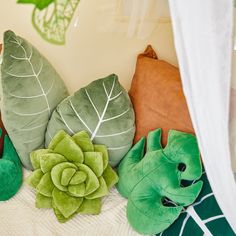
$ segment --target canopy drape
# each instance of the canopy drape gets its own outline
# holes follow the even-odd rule
[[[229,143],[229,132],[228,128],[229,120],[229,105],[231,73],[233,37],[233,0],[169,0],[171,14],[173,25],[175,39],[175,43],[181,74],[183,87],[193,124],[198,140],[199,146],[206,171],[212,188],[218,203],[231,226],[236,233],[236,213],[235,209],[236,191],[236,185],[233,174],[231,165]]]
[[[159,23],[170,23],[169,14],[168,2],[165,0],[109,0],[101,0],[99,9],[101,13],[99,18],[99,31],[110,31],[114,32],[123,33],[130,37],[136,37],[141,39],[145,39],[149,37],[153,32]]]

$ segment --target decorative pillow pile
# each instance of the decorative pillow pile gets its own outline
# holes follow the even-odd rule
[[[88,134],[84,131],[79,132],[71,137],[63,131],[59,131],[52,140],[49,145],[48,149],[43,149],[35,151],[31,153],[31,160],[34,170],[33,174],[28,178],[28,182],[32,187],[36,188],[37,193],[36,198],[36,207],[41,208],[53,208],[57,219],[61,222],[67,221],[78,213],[83,214],[99,214],[101,209],[101,199],[109,193],[109,189],[118,181],[118,177],[108,163],[108,153],[106,147],[103,145],[93,145]]]
[[[166,230],[157,236],[171,236],[178,235],[187,236],[191,235],[198,236],[208,235],[221,236],[235,236],[235,233],[234,233],[218,205],[210,186],[206,173],[204,173],[201,178],[204,184],[200,194],[193,205],[184,210],[176,221]]]
[[[30,152],[36,149],[44,147],[44,139],[47,125],[52,112],[62,99],[63,99],[68,95],[66,87],[60,77],[45,57],[41,55],[37,49],[24,39],[16,35],[11,31],[4,32],[3,59],[1,69],[2,101],[1,108],[3,122],[10,137],[17,151],[24,166],[29,169],[32,169],[29,156]]]
[[[136,126],[135,143],[143,136],[147,136],[148,132],[155,129],[158,127],[162,128],[163,134],[162,144],[165,146],[167,142],[168,131],[171,129],[177,130],[189,133],[194,133],[185,98],[183,92],[178,68],[175,67],[164,61],[158,59],[156,54],[152,47],[148,46],[145,52],[138,56],[135,73],[132,81],[131,88],[129,93],[134,107],[136,120]]]
[[[197,181],[202,176],[202,170],[200,156],[196,138],[191,134],[184,133],[172,130],[169,132],[168,143],[166,147],[162,150],[161,143],[161,130],[158,129],[149,133],[147,144],[147,151],[144,157],[145,138],[142,138],[128,153],[122,161],[118,168],[119,180],[117,187],[121,195],[128,198],[127,213],[127,218],[132,227],[138,232],[142,234],[157,234],[168,228],[179,216],[184,207],[193,203],[201,191],[202,185],[202,181]],[[195,181],[193,184],[185,187],[180,186],[183,180]]]
[[[95,143],[100,143],[106,145],[109,152],[109,162],[112,166],[116,166],[132,146],[135,129],[135,119],[132,104],[126,91],[120,84],[116,75],[113,74],[105,78],[94,81],[87,86],[77,91],[74,95],[67,98],[61,102],[53,113],[48,125],[46,135],[46,145],[48,145],[54,135],[60,130],[64,130],[70,134],[74,134],[79,131],[86,129],[91,136],[91,140]]]

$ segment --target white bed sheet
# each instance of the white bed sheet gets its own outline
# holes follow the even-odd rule
[[[95,216],[82,215],[78,215],[68,222],[63,224],[59,223],[55,217],[52,209],[37,209],[35,206],[35,191],[32,189],[24,183],[20,190],[10,201],[0,202],[0,236],[75,236],[132,236],[139,236],[129,225],[126,216],[126,208],[127,200],[120,196],[116,189],[114,187],[108,196],[104,198],[103,202],[102,211],[99,215]],[[29,171],[24,170],[24,178],[29,175]]]

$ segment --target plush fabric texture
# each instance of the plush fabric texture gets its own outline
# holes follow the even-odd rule
[[[60,77],[45,57],[41,55],[37,49],[24,39],[16,35],[11,31],[4,32],[3,59],[1,69],[2,100],[1,109],[3,122],[8,133],[17,151],[24,166],[29,169],[32,169],[29,156],[31,151],[44,147],[44,138],[47,125],[52,112],[62,99],[64,99],[68,94],[64,84]]]
[[[20,160],[16,151],[11,141],[7,135],[4,136],[4,141],[3,154],[1,155],[0,162],[0,201],[4,201],[9,199],[17,193],[22,184],[22,169]],[[2,129],[0,129],[0,135],[2,138],[3,132],[2,134]]]
[[[61,102],[53,113],[48,125],[46,135],[46,144],[48,144],[54,135],[60,130],[64,130],[71,135],[82,130],[87,130],[90,134],[92,142],[106,145],[109,152],[109,162],[112,166],[116,166],[124,156],[128,152],[132,145],[135,129],[135,119],[132,104],[128,95],[124,88],[120,84],[116,75],[113,74],[109,76],[95,81],[77,91],[74,95],[69,97]]]
[[[128,220],[132,227],[138,232],[142,234],[157,234],[169,227],[179,216],[184,207],[193,203],[201,191],[202,185],[202,181],[196,181],[201,177],[202,172],[200,156],[196,138],[191,134],[184,133],[173,130],[169,131],[168,143],[164,150],[161,146],[161,128],[149,133],[148,137],[146,154],[144,155],[145,138],[142,138],[128,153],[122,161],[118,168],[119,180],[117,187],[118,190],[123,197],[128,198],[127,213]],[[182,180],[195,180],[194,184],[184,187],[181,186]]]
[[[1,118],[1,112],[0,115],[0,125],[1,133],[2,133],[0,137],[0,155],[1,157],[3,153],[4,143],[4,138],[7,133],[5,129],[4,125]]]
[[[59,222],[66,222],[78,213],[83,214],[99,214],[101,210],[101,199],[109,193],[109,189],[118,181],[118,177],[108,163],[108,153],[106,147],[103,145],[93,145],[88,134],[84,131],[79,132],[72,137],[63,131],[59,131],[52,140],[49,145],[48,149],[43,149],[35,151],[31,153],[31,160],[34,170],[32,174],[27,180],[29,185],[36,189],[36,207],[41,208],[53,208],[55,214]]]
[[[177,220],[166,230],[157,236],[171,236],[178,235],[187,236],[191,235],[198,236],[210,235],[219,236],[235,236],[235,234],[227,221],[220,208],[217,202],[213,193],[207,177],[206,173],[204,173],[201,178],[204,184],[200,193],[194,204],[183,211]]]
[[[167,143],[168,131],[171,129],[189,133],[194,133],[185,98],[182,90],[179,69],[166,62],[158,59],[156,54],[152,47],[148,46],[144,53],[138,56],[135,73],[132,82],[129,94],[134,107],[136,122],[136,132],[134,142],[136,143],[141,137],[146,136],[150,130],[156,129],[157,126],[163,129],[163,135],[162,143],[164,147]]]

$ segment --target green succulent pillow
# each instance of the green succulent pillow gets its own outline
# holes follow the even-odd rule
[[[47,149],[43,149],[32,152],[30,157],[34,170],[31,176],[28,177],[27,181],[32,187],[36,189],[36,207],[41,208],[53,208],[55,214],[59,222],[66,222],[78,213],[83,214],[99,214],[101,209],[101,199],[109,193],[109,189],[118,181],[118,177],[111,167],[108,163],[108,155],[107,148],[103,145],[94,145],[91,141],[89,136],[86,131],[82,131],[71,136],[60,130],[51,141]]]
[[[127,212],[128,221],[135,230],[142,234],[156,234],[161,232],[170,226],[179,216],[184,207],[193,203],[199,194],[203,185],[202,181],[196,181],[202,176],[202,169],[199,151],[196,139],[193,135],[172,130],[169,133],[167,146],[163,149],[161,146],[161,130],[159,129],[148,133],[147,150],[144,156],[145,137],[143,138],[129,151],[120,164],[118,169],[119,179],[117,188],[121,195],[128,199]],[[183,188],[181,184],[183,180],[194,181],[194,183]]]
[[[24,39],[16,35],[11,31],[5,31],[4,36],[3,55],[1,69],[1,93],[2,98],[1,111],[4,124],[7,131],[15,147],[24,166],[29,169],[32,169],[29,156],[30,152],[36,149],[44,147],[44,139],[47,125],[52,112],[62,99],[64,99],[68,94],[67,90],[62,80],[55,70],[45,57],[41,55],[37,49]]]
[[[112,166],[116,166],[128,151],[132,145],[135,129],[135,119],[132,104],[128,95],[124,88],[120,84],[116,75],[113,74],[105,78],[97,80],[85,87],[77,91],[74,95],[69,97],[61,102],[53,113],[48,125],[46,135],[46,146],[55,134],[60,130],[65,130],[67,133],[74,134],[79,131],[86,130],[91,136],[91,140],[95,143],[100,143],[106,145],[109,152],[109,162]]]

